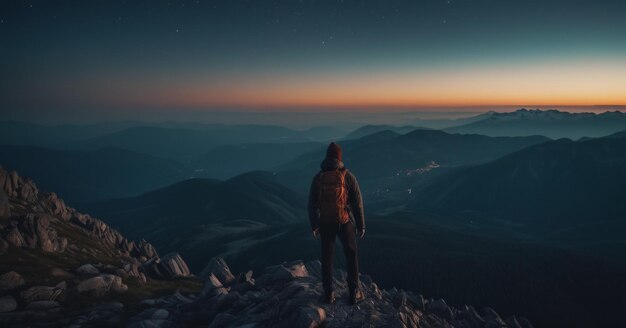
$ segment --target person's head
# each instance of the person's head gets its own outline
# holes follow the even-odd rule
[[[338,159],[336,160],[341,161],[342,161],[342,151],[340,146],[334,142],[331,142],[328,147],[326,153],[326,158]]]

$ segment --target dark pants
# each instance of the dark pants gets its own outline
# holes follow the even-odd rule
[[[350,221],[343,225],[338,224],[324,225],[320,225],[320,235],[322,247],[322,251],[321,266],[324,291],[328,296],[333,290],[332,284],[333,260],[336,236],[338,236],[342,244],[347,264],[347,281],[350,291],[353,292],[358,285],[359,280],[358,275],[358,268],[357,249],[355,228],[353,223]]]

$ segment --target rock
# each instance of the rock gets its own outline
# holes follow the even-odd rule
[[[201,293],[201,296],[206,297],[211,297],[217,295],[223,295],[228,293],[228,291],[223,286],[219,280],[215,275],[211,274],[210,274],[205,284]]]
[[[137,245],[136,250],[136,256],[138,257],[143,256],[149,259],[156,257],[158,257],[158,254],[156,250],[151,244],[146,242],[145,240],[141,240],[139,244]]]
[[[160,263],[160,267],[162,268],[162,272],[166,272],[166,273],[169,278],[178,277],[182,276],[183,277],[188,276],[191,274],[187,264],[178,253],[169,253],[162,257]]]
[[[60,307],[60,304],[55,301],[43,300],[41,301],[36,301],[29,303],[26,307],[27,310],[46,310]]]
[[[300,261],[296,261],[288,264],[283,264],[272,266],[265,268],[263,275],[257,279],[257,283],[260,285],[274,284],[279,282],[283,282],[291,280],[295,278],[308,277],[308,272],[305,265]]]
[[[466,321],[470,323],[471,327],[484,327],[486,323],[484,319],[477,313],[473,307],[469,306],[465,306],[465,310],[461,311],[460,317]]]
[[[169,316],[169,311],[165,309],[157,309],[152,315],[152,319],[155,320],[160,320],[167,319]]]
[[[0,297],[0,313],[8,312],[16,310],[18,306],[17,302],[13,296],[9,295],[5,295],[5,296]]]
[[[211,328],[220,328],[229,327],[232,322],[236,320],[236,318],[234,315],[227,313],[220,313],[215,316],[215,317],[211,323],[212,324],[208,327]]]
[[[111,291],[118,293],[123,293],[128,290],[128,286],[122,283],[121,277],[115,275],[109,274],[102,274],[95,277],[90,278],[79,283],[76,288],[79,293],[88,293],[92,294],[96,296],[102,296],[106,295]]]
[[[8,197],[5,191],[0,187],[0,219],[7,218],[11,215],[11,211],[10,210]]]
[[[399,309],[402,306],[406,306],[407,302],[407,296],[405,292],[401,290],[402,291],[400,291],[394,295],[392,302],[394,306],[395,307]]]
[[[505,321],[507,328],[522,328],[521,324],[520,324],[515,316],[509,316]]]
[[[52,269],[51,270],[51,275],[56,278],[65,279],[71,278],[73,276],[68,272],[60,268],[54,268]]]
[[[29,213],[24,216],[20,217],[19,230],[23,240],[20,247],[38,248],[46,252],[52,252],[63,251],[67,244],[67,240],[64,238],[58,238],[57,233],[50,225],[51,217],[47,214],[41,214]],[[19,238],[17,235],[15,238]]]
[[[22,235],[17,227],[13,227],[7,234],[4,239],[11,245],[15,247],[22,247],[26,245],[26,243]]]
[[[410,294],[408,294],[408,301],[417,309],[423,312],[425,309],[425,302],[423,296],[420,294],[416,295]]]
[[[484,310],[484,316],[483,316],[486,322],[487,322],[486,327],[495,327],[506,326],[506,324],[501,318],[496,311],[489,307],[485,307]]]
[[[251,286],[255,285],[255,280],[253,277],[253,272],[254,271],[250,270],[245,273],[246,274],[241,275],[239,279],[238,279],[240,283],[244,283]]]
[[[85,264],[79,267],[75,270],[77,274],[86,275],[92,275],[99,274],[100,272],[96,267],[91,264]]]
[[[0,238],[0,255],[4,254],[8,251],[9,247],[9,243],[6,241],[1,237]]]
[[[36,301],[53,301],[60,297],[64,290],[64,288],[60,288],[43,286],[33,286],[26,290],[21,292],[20,296],[24,301],[29,303]]]
[[[453,312],[443,299],[439,299],[435,301],[428,307],[428,311],[432,312],[437,315],[445,319],[451,320],[453,316]]]
[[[533,328],[533,326],[527,318],[523,317],[518,317],[520,318],[517,318],[522,328]]]
[[[201,279],[207,279],[211,273],[215,275],[223,284],[228,284],[235,280],[234,276],[231,272],[227,264],[223,259],[218,257],[213,257],[209,262],[205,268],[204,268],[200,274]]]
[[[2,293],[14,290],[24,285],[25,285],[25,281],[17,272],[13,271],[8,271],[10,272],[5,273],[0,276],[0,293]]]
[[[292,317],[292,320],[288,326],[295,327],[302,327],[311,328],[320,327],[326,319],[326,313],[324,309],[320,307],[311,304],[303,307],[299,307]]]

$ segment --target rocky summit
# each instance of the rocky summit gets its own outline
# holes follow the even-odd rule
[[[365,300],[353,306],[347,304],[346,272],[335,270],[334,278],[338,302],[331,305],[320,303],[322,289],[319,260],[306,263],[299,261],[270,266],[257,275],[252,271],[233,273],[222,258],[212,258],[198,276],[192,274],[183,258],[177,252],[159,256],[156,249],[146,241],[130,241],[100,220],[78,212],[64,203],[56,194],[40,192],[32,181],[0,168],[0,326],[5,327],[88,327],[117,326],[140,327],[373,327],[494,327],[527,328],[532,326],[525,318],[513,316],[502,318],[491,307],[477,310],[471,306],[451,307],[442,299],[430,299],[416,293],[394,289],[382,290],[368,275],[361,275],[361,288],[366,296]]]

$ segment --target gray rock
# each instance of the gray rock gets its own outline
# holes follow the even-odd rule
[[[27,310],[46,310],[60,307],[59,303],[55,301],[46,300],[42,300],[40,301],[36,301],[29,303],[26,307]]]
[[[72,275],[68,272],[67,271],[60,268],[54,268],[52,269],[51,270],[51,275],[56,278],[64,279],[68,279],[72,277]]]
[[[160,263],[162,269],[171,278],[173,277],[188,276],[191,274],[187,264],[178,253],[169,253],[162,257]]]
[[[24,291],[20,292],[20,297],[26,302],[30,303],[36,301],[54,301],[58,299],[62,294],[65,288],[61,288],[42,286],[33,286]]]
[[[237,318],[237,317],[231,314],[227,313],[220,313],[215,316],[209,327],[210,328],[222,328],[229,327]]]
[[[75,270],[77,274],[86,275],[95,275],[100,273],[100,272],[96,267],[91,264],[85,264],[79,267]]]
[[[24,285],[25,285],[25,281],[17,272],[13,271],[8,271],[10,272],[5,273],[0,276],[0,293],[2,293],[14,290]]]
[[[22,235],[17,227],[13,227],[7,234],[4,238],[9,244],[15,247],[21,247],[26,246],[26,243]]]
[[[215,275],[223,284],[228,284],[235,280],[235,278],[225,261],[221,258],[217,257],[213,257],[202,271],[200,275],[201,279],[207,279],[211,273]]]
[[[225,288],[223,286],[219,280],[215,275],[211,274],[210,274],[205,284],[201,293],[201,296],[206,297],[211,297],[217,295],[223,295],[228,293],[228,290]]]
[[[167,319],[169,316],[169,311],[165,309],[158,309],[153,313],[151,318],[154,320],[160,320]]]
[[[122,293],[126,292],[128,290],[128,286],[122,283],[121,277],[115,275],[109,274],[102,274],[95,277],[90,278],[79,283],[76,288],[79,293],[90,293],[96,296],[103,296],[108,294],[109,292]]]
[[[10,295],[8,295],[0,297],[0,313],[8,312],[16,310],[18,306],[17,302],[14,297]]]

